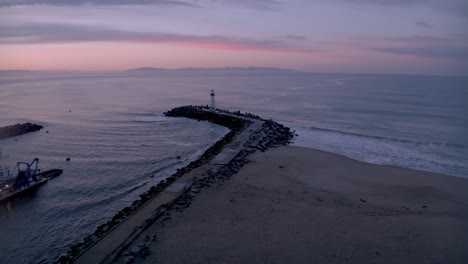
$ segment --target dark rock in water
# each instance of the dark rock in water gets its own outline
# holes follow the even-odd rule
[[[0,139],[17,136],[31,132],[34,132],[39,130],[43,128],[43,126],[35,124],[29,123],[26,123],[22,124],[17,124],[9,126],[1,127],[0,128]],[[17,139],[14,140],[17,141]]]

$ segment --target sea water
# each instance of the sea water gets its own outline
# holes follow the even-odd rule
[[[65,171],[61,176],[47,183],[32,194],[3,205],[0,211],[0,263],[27,263],[53,260],[66,251],[71,243],[77,242],[124,207],[130,205],[139,195],[195,158],[226,133],[227,129],[206,122],[164,117],[163,112],[177,106],[191,104],[209,104],[210,89],[215,89],[217,106],[224,109],[247,111],[283,123],[296,131],[295,145],[321,149],[371,163],[393,165],[459,176],[468,177],[468,77],[458,77],[386,75],[319,74],[290,72],[262,73],[244,71],[236,72],[170,72],[151,74],[137,74],[133,73],[14,76],[0,76],[0,126],[33,121],[44,126],[43,130],[17,137],[0,140],[0,166],[8,165],[13,170],[17,161],[29,162],[35,157],[39,157],[41,169],[61,168]]]

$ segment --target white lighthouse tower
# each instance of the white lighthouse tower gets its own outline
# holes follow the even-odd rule
[[[210,93],[211,104],[210,105],[210,111],[214,112],[216,108],[215,101],[215,95],[214,90],[211,90]]]

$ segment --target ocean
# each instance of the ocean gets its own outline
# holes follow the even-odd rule
[[[68,250],[68,246],[94,231],[96,227],[110,219],[116,212],[132,203],[139,195],[195,158],[226,133],[228,129],[205,122],[165,117],[163,112],[177,106],[192,104],[209,104],[209,91],[215,89],[217,107],[253,113],[277,121],[294,129],[298,135],[293,144],[332,152],[370,163],[392,165],[464,177],[468,177],[468,77],[391,75],[321,74],[290,72],[220,71],[171,72],[156,73],[119,73],[52,75],[0,76],[0,126],[33,121],[44,126],[43,130],[13,138],[0,140],[0,166],[8,166],[13,169],[17,161],[29,162],[36,157],[40,159],[39,165],[42,170],[60,168],[65,171],[61,176],[47,183],[32,194],[2,205],[0,211],[0,263],[31,263],[53,261]]]

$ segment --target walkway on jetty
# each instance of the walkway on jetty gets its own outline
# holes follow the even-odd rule
[[[70,262],[77,263],[112,263],[146,229],[153,223],[164,215],[165,211],[173,207],[188,207],[192,197],[202,189],[208,187],[212,182],[226,179],[237,172],[242,166],[248,162],[247,156],[258,150],[263,151],[270,147],[287,144],[293,136],[289,129],[270,120],[265,120],[251,114],[232,113],[220,109],[215,113],[207,111],[203,107],[193,106],[187,106],[174,109],[164,114],[169,116],[193,118],[199,120],[205,120],[228,127],[232,130],[221,140],[216,143],[214,147],[224,140],[224,144],[219,152],[202,165],[191,169],[187,172],[161,183],[162,189],[155,195],[140,204],[134,203],[137,209],[131,208],[120,212],[109,222],[99,227],[94,234],[85,238],[84,242],[72,246],[67,256],[62,256],[58,261],[64,263]],[[186,169],[178,169],[179,174]],[[203,160],[206,153],[199,159]],[[144,194],[140,197],[145,198]],[[134,209],[131,213],[127,212]]]

